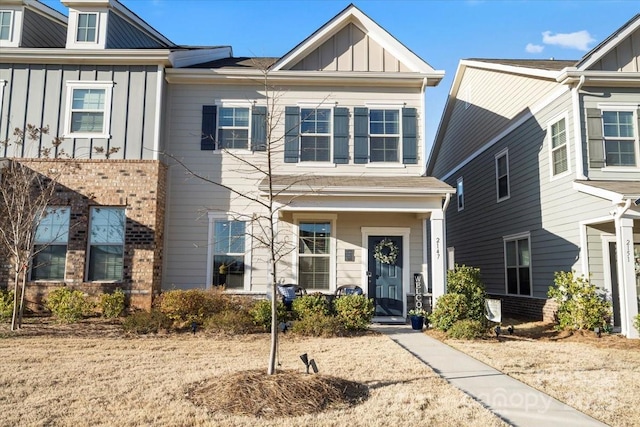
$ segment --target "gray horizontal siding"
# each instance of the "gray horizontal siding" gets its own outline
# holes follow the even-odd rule
[[[122,49],[145,48],[159,48],[165,46],[115,13],[110,11],[108,17],[108,24],[106,42],[106,49]]]
[[[53,48],[57,47],[61,48],[65,47],[66,43],[67,27],[58,21],[54,21],[40,14],[25,8],[24,13],[22,33],[21,47],[30,48]]]
[[[104,158],[104,155],[94,153],[94,148],[99,146],[105,149],[116,147],[120,150],[111,157],[117,159],[152,159],[158,156],[154,151],[156,101],[156,91],[158,74],[156,66],[89,66],[0,64],[0,78],[7,81],[4,96],[0,121],[0,140],[12,140],[14,128],[24,128],[28,124],[39,126],[50,126],[50,137],[63,135],[66,110],[66,81],[113,81],[110,129],[111,139],[84,139],[66,138],[59,148],[76,158]],[[0,155],[37,157],[40,150],[30,147],[23,147],[17,152],[2,148]],[[42,144],[49,145],[50,138],[44,137]]]

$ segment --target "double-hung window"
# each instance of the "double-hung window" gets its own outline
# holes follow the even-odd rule
[[[248,107],[221,107],[219,111],[218,134],[217,138],[218,140],[219,148],[226,149],[249,149],[250,121],[250,111]]]
[[[503,150],[495,156],[495,170],[496,178],[497,202],[510,198],[509,170],[508,157],[508,150]]]
[[[79,13],[78,16],[77,21],[76,42],[81,42],[96,43],[97,31],[98,13]]]
[[[530,238],[528,234],[523,235],[504,237],[505,268],[506,286],[507,294],[522,295],[531,296],[531,261]]]
[[[331,109],[319,108],[300,108],[300,162],[327,162],[331,161]]]
[[[634,123],[636,120],[634,111],[608,111],[604,110],[602,114],[603,131],[606,166],[616,166],[633,167],[637,166],[638,150],[638,140],[634,128]]]
[[[88,258],[88,271],[87,276],[89,281],[120,281],[123,277],[124,249],[126,224],[125,209],[117,207],[92,207],[90,215],[89,253]]]
[[[9,10],[0,10],[0,41],[10,41],[12,37],[12,29],[13,15],[13,11]]]
[[[64,280],[67,249],[69,231],[70,209],[67,207],[47,207],[36,228],[33,253],[31,275],[31,280]]]
[[[298,224],[298,276],[299,284],[305,288],[321,290],[328,290],[330,286],[331,246],[331,222],[319,221],[305,221]]]
[[[389,110],[381,109],[371,109],[369,112],[370,138],[370,162],[399,162],[400,126],[400,114],[399,110],[393,109]]]
[[[71,137],[100,138],[108,138],[111,106],[111,101],[113,82],[78,82],[67,82],[67,111],[65,129],[65,134]]]
[[[569,169],[568,149],[566,123],[566,119],[562,118],[551,125],[548,132],[550,141],[551,157],[551,170],[552,176],[556,176],[568,171]]]
[[[243,289],[245,281],[245,232],[246,223],[243,221],[231,220],[214,220],[213,225],[213,283],[216,287],[224,285],[226,289]]]

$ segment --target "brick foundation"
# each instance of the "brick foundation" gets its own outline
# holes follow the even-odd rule
[[[542,320],[551,322],[555,320],[555,314],[557,310],[557,304],[552,300],[539,298],[523,297],[508,295],[489,295],[489,298],[497,299],[501,299],[502,315],[534,320]]]
[[[28,282],[26,297],[29,308],[35,311],[42,311],[42,302],[50,290],[65,285],[82,291],[91,296],[121,288],[128,296],[128,301],[131,307],[150,310],[153,298],[161,291],[161,283],[166,187],[166,166],[159,161],[141,160],[21,160],[21,163],[45,175],[54,168],[63,168],[53,205],[71,207],[70,226],[64,282]],[[123,280],[115,283],[86,282],[86,269],[90,210],[91,206],[125,207],[126,217]],[[6,262],[0,268],[0,288],[13,287],[13,272]]]

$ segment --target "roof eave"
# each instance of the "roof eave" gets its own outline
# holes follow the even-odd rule
[[[101,64],[124,65],[132,64],[139,65],[146,65],[153,64],[170,66],[169,55],[172,52],[168,49],[152,49],[148,50],[134,49],[83,50],[69,50],[62,48],[3,48],[3,52],[0,60],[4,63],[22,63],[45,64],[63,63],[78,64]]]

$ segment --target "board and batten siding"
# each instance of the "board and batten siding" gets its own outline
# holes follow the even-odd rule
[[[475,68],[470,66],[465,69],[463,79],[457,93],[457,98],[448,102],[454,102],[453,110],[447,125],[446,134],[439,151],[432,175],[436,177],[443,176],[509,126],[518,115],[526,113],[529,107],[550,94],[558,85],[553,81]]]
[[[23,18],[22,35],[20,47],[25,48],[64,48],[66,44],[67,30],[67,26],[58,21],[51,20],[41,14],[25,8]]]
[[[66,103],[67,90],[66,81],[106,81],[114,83],[112,95],[111,116],[109,131],[112,138],[65,138],[59,148],[76,158],[104,158],[104,154],[99,154],[94,151],[95,147],[109,148],[116,147],[120,150],[111,156],[112,159],[157,159],[159,154],[154,151],[156,110],[158,70],[158,66],[89,66],[37,64],[28,65],[0,63],[0,80],[6,80],[0,120],[0,140],[12,140],[14,128],[24,129],[27,124],[50,127],[50,135],[42,138],[40,148],[48,146],[52,137],[63,137],[65,118],[68,107]],[[0,149],[0,156],[37,157],[40,150],[25,146],[20,148],[12,147]]]
[[[591,65],[590,70],[614,71],[629,72],[640,72],[640,31],[635,31],[632,35],[624,39],[608,53],[598,61]]]

